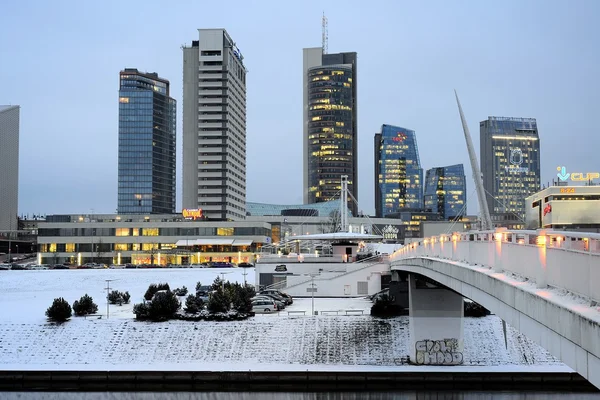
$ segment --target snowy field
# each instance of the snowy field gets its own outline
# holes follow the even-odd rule
[[[244,283],[243,269],[137,269],[133,270],[81,270],[5,271],[0,274],[0,369],[134,369],[243,370],[278,369],[362,369],[417,368],[406,365],[409,339],[408,316],[382,320],[368,316],[371,302],[363,298],[345,299],[314,299],[314,307],[320,315],[311,318],[312,298],[295,299],[294,304],[277,314],[263,315],[237,322],[197,322],[173,321],[162,323],[136,322],[132,312],[133,304],[141,301],[149,284],[168,282],[171,288],[186,286],[192,293],[198,281],[208,285],[223,271],[227,280]],[[501,320],[493,315],[482,319],[465,318],[465,343],[464,368],[484,367],[488,369],[571,371],[566,366],[509,326],[505,344]],[[48,323],[44,313],[55,297],[63,297],[71,304],[86,293],[93,297],[103,315],[102,319],[75,317],[61,325]],[[110,306],[110,318],[106,319],[106,280],[110,280],[111,289],[130,292],[132,301],[130,305]],[[345,315],[347,310],[363,310],[364,315]],[[306,316],[288,315],[287,311],[306,311]],[[248,269],[247,282],[254,283],[254,272]],[[324,311],[338,311],[339,315],[332,313],[321,315]]]

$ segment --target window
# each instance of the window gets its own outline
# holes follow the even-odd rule
[[[234,228],[217,228],[217,235],[220,236],[233,236],[234,230]]]
[[[125,243],[119,243],[115,244],[115,250],[118,251],[127,251],[128,249],[128,245]]]
[[[75,244],[73,243],[67,243],[65,246],[65,251],[68,252],[75,252]]]
[[[116,236],[130,236],[130,229],[128,228],[117,228],[116,231]]]
[[[142,236],[158,236],[159,234],[159,229],[157,228],[143,228],[142,231]]]

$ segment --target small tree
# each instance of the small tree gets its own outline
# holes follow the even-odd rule
[[[93,302],[93,298],[86,294],[81,297],[79,301],[76,300],[73,304],[73,311],[76,316],[80,316],[97,313],[98,309],[98,305]]]
[[[181,287],[183,288],[177,288],[172,291],[178,296],[184,296],[188,294],[188,290],[186,286]]]
[[[191,313],[191,314],[199,312],[203,307],[204,303],[201,299],[193,294],[190,294],[186,299],[184,310],[187,313]]]
[[[224,285],[224,283],[222,279],[218,276],[217,276],[213,282],[211,286],[211,290],[215,291],[218,290],[222,290],[222,288]]]
[[[127,292],[120,292],[116,290],[114,290],[108,295],[108,299],[110,304],[117,304],[121,305],[124,304],[128,304],[130,299],[130,294]]]
[[[126,292],[122,293],[123,303],[125,304],[129,304],[130,300],[130,295],[127,290]]]
[[[228,296],[220,289],[214,292],[213,292],[208,302],[207,309],[212,313],[226,312],[230,310],[231,302]]]
[[[160,321],[171,319],[181,306],[181,304],[176,295],[170,291],[165,292],[161,292],[157,293],[152,301],[149,306],[149,310],[150,316],[153,320]]]
[[[144,298],[148,301],[152,300],[152,298],[157,291],[161,290],[165,290],[170,291],[170,288],[168,283],[160,283],[158,284],[150,284],[144,296]]]
[[[45,313],[49,320],[57,322],[64,322],[68,320],[72,315],[72,309],[68,302],[64,298],[60,297],[61,298],[55,298],[51,306],[47,309]]]

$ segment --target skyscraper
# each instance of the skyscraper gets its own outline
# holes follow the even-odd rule
[[[243,56],[233,40],[224,29],[199,29],[199,40],[192,41],[192,46],[183,48],[183,209],[201,208],[205,218],[217,220],[238,220],[245,219],[246,213],[246,69],[243,62]]]
[[[18,196],[19,154],[19,129],[20,107],[0,105],[0,230],[17,230]]]
[[[423,169],[421,168],[415,132],[404,128],[383,124],[380,133],[375,134],[374,146],[375,152],[375,202],[376,216],[380,217],[408,210],[423,210]]]
[[[541,183],[540,176],[540,144],[536,120],[532,118],[490,117],[480,123],[480,146],[481,168],[488,206],[491,214],[501,214],[512,213],[523,220],[525,213],[525,198],[540,190]]]
[[[127,214],[152,213],[150,214],[174,213],[176,197],[176,101],[169,96],[169,81],[161,78],[155,73],[144,73],[128,68],[120,72],[119,105],[119,148],[118,175],[118,214]]]
[[[357,133],[357,56],[356,52],[329,54],[323,54],[323,48],[304,48],[303,53],[303,156],[304,160],[303,185],[304,204],[309,204],[328,201],[337,196],[341,189],[341,176],[348,175],[348,191],[358,202]],[[358,208],[351,199],[349,206],[355,216]]]
[[[446,220],[450,220],[467,215],[466,202],[466,181],[463,164],[458,164],[449,166],[432,168],[426,171],[424,198],[424,207],[426,211],[437,212]]]

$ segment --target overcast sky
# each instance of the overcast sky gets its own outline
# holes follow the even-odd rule
[[[491,116],[537,117],[541,141],[542,182],[546,183],[555,176],[557,165],[565,165],[569,171],[600,171],[597,113],[600,109],[600,0],[548,1],[444,1],[357,0],[335,1],[126,1],[17,1],[4,2],[0,15],[0,103],[21,105],[19,213],[115,213],[117,204],[118,99],[119,71],[128,67],[156,73],[171,81],[171,94],[177,101],[177,209],[181,209],[182,46],[198,38],[197,28],[225,28],[241,50],[249,72],[247,78],[247,201],[299,205],[302,201],[302,48],[321,46],[321,17],[324,10],[329,20],[329,52],[357,51],[358,59],[359,204],[364,213],[374,214],[373,136],[385,122],[415,130],[423,169],[463,162],[467,171],[469,214],[478,212],[473,181],[453,91],[457,89],[478,152],[479,148],[479,121]]]

